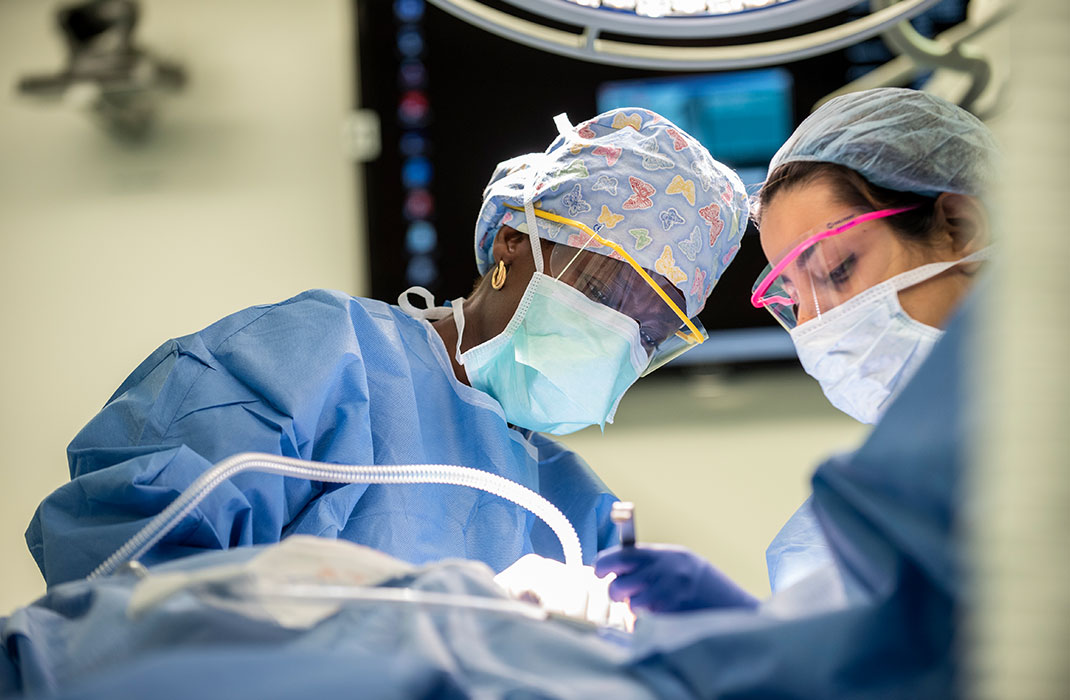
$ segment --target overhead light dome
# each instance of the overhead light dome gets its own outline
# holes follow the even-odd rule
[[[774,31],[785,30],[836,14],[859,4],[857,0],[501,0],[495,4],[479,0],[428,0],[442,10],[493,33],[542,50],[594,62],[640,68],[674,70],[714,70],[747,68],[780,64],[836,50],[878,34],[927,10],[941,0],[900,0],[860,18],[833,27],[781,39],[723,45],[726,38],[752,37]],[[530,15],[578,27],[575,33],[526,18]],[[713,40],[717,45],[701,46],[702,39]],[[505,11],[512,6],[518,14]]]

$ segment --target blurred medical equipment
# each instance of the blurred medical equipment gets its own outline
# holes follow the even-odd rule
[[[674,45],[678,40],[721,40],[745,37],[794,27],[835,14],[859,3],[853,0],[663,0],[505,0],[510,4],[538,16],[578,27],[580,32],[571,32],[511,14],[475,0],[429,0],[443,10],[495,34],[540,49],[585,60],[626,66],[672,70],[720,70],[775,65],[833,51],[886,31],[925,11],[940,0],[903,0],[884,6],[875,5],[873,13],[860,19],[807,34],[757,42],[710,46]]]
[[[303,600],[298,604],[289,604],[278,594],[283,587],[373,588],[384,582],[412,573],[418,567],[371,548],[341,540],[295,534],[274,545],[256,548],[248,559],[183,570],[168,571],[166,567],[154,567],[141,574],[128,603],[127,612],[132,618],[142,615],[178,593],[186,592],[240,614],[273,621],[288,628],[309,627],[336,611],[339,604],[328,601],[316,604]],[[324,591],[323,597],[338,596],[337,590]]]
[[[94,0],[61,7],[57,13],[57,22],[67,44],[68,58],[64,70],[52,75],[23,77],[17,87],[21,94],[38,99],[60,101],[89,110],[112,134],[129,139],[143,138],[151,128],[161,96],[178,91],[186,84],[187,76],[181,65],[160,58],[134,42],[133,34],[139,17],[139,5],[131,0]]]
[[[623,547],[634,547],[636,542],[636,534],[634,516],[634,504],[631,502],[626,502],[618,501],[613,504],[610,515],[611,519],[618,527],[620,531],[620,545]]]
[[[452,465],[373,465],[369,466],[328,464],[259,453],[240,453],[218,463],[199,477],[166,508],[86,577],[90,580],[111,574],[118,566],[131,559],[137,560],[183,519],[217,486],[233,476],[251,470],[328,483],[412,484],[427,483],[459,485],[486,491],[524,507],[546,522],[560,540],[566,564],[578,566],[582,563],[582,554],[579,540],[570,522],[554,505],[533,491],[500,476],[477,469]]]
[[[540,620],[559,615],[579,621],[631,631],[635,620],[626,604],[610,602],[607,589],[611,579],[597,579],[591,567],[569,565],[533,554],[526,555],[493,578],[515,601],[482,596],[435,592],[389,585],[394,581],[417,574],[420,568],[368,547],[344,541],[297,534],[273,545],[254,548],[255,552],[246,560],[170,571],[166,565],[146,571],[135,586],[127,606],[128,616],[141,617],[177,594],[193,595],[200,601],[249,618],[266,620],[291,629],[307,629],[336,613],[343,604],[356,601],[464,608]]]
[[[559,614],[574,620],[631,631],[635,620],[626,604],[610,602],[607,588],[611,580],[596,577],[591,567],[571,565],[529,553],[494,577],[495,581],[517,601],[453,593],[446,594],[388,585],[392,581],[416,574],[420,568],[363,545],[340,540],[296,534],[270,546],[252,548],[256,551],[244,561],[169,571],[167,565],[146,570],[133,590],[126,612],[133,617],[141,616],[182,592],[209,604],[250,618],[267,620],[292,629],[307,629],[338,611],[344,603],[355,601],[458,607],[537,619]]]
[[[635,617],[626,602],[612,601],[608,589],[614,577],[598,577],[591,566],[570,566],[558,561],[529,553],[495,576],[493,580],[514,598],[536,604],[545,612],[591,623],[595,625],[612,627],[630,632],[634,629]]]
[[[47,597],[0,620],[0,696],[81,694],[83,698],[143,697],[178,698],[219,696],[277,698],[351,696],[357,687],[360,697],[595,697],[603,691],[622,698],[674,698],[672,679],[651,680],[625,667],[630,634],[550,612],[527,602],[511,599],[481,562],[452,560],[430,563],[373,585],[352,585],[343,580],[370,552],[348,543],[297,538],[282,557],[290,538],[278,544],[205,552],[150,567],[151,577],[191,576],[190,585],[133,610],[130,602],[150,580],[125,575],[74,581],[53,588]],[[135,684],[138,688],[101,689],[114,682]],[[183,667],[174,678],[160,666]],[[212,584],[213,571],[228,573]],[[253,659],[259,668],[250,670],[243,661]],[[187,692],[204,683],[204,692]]]
[[[307,629],[336,613],[345,604],[355,602],[451,607],[518,616],[539,620],[547,619],[552,608],[491,597],[429,591],[388,584],[418,574],[419,568],[371,548],[346,541],[296,534],[275,545],[254,548],[254,553],[243,561],[202,565],[187,569],[163,566],[156,570],[146,570],[134,587],[126,608],[127,614],[134,619],[144,616],[178,594],[192,596],[204,603],[245,617],[274,623],[290,629]],[[607,624],[609,614],[604,612],[598,620],[584,618],[586,609],[582,606],[552,610],[580,620]],[[565,573],[575,568],[553,561]],[[586,592],[578,589],[577,593],[581,598]]]

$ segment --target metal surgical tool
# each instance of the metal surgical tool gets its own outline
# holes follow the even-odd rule
[[[634,547],[636,540],[634,514],[634,503],[618,501],[612,505],[610,517],[612,521],[620,527],[620,541],[622,547]]]

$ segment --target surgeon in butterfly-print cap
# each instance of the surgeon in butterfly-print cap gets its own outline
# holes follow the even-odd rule
[[[328,290],[311,290],[286,301],[239,310],[197,333],[166,342],[137,369],[70,445],[72,480],[43,501],[27,531],[27,541],[49,585],[84,577],[136,533],[147,513],[158,511],[161,484],[176,493],[230,454],[251,450],[351,464],[462,464],[499,475],[539,493],[559,509],[576,530],[586,564],[618,537],[609,513],[616,498],[583,460],[542,433],[557,435],[611,422],[622,395],[641,375],[706,337],[694,317],[737,248],[749,212],[740,181],[680,129],[650,111],[630,109],[613,111],[577,126],[557,118],[557,135],[547,152],[513,159],[498,168],[487,188],[475,232],[481,279],[468,296],[438,307],[426,289],[408,289],[396,306]],[[204,501],[190,516],[207,527],[177,528],[141,559],[149,565],[208,549],[268,544],[297,531],[355,541],[417,564],[444,557],[479,559],[498,572],[528,554],[561,557],[561,544],[519,507],[454,486],[387,487],[351,485],[325,491],[314,483],[266,474],[242,474],[221,502]],[[410,296],[423,296],[426,309],[411,303]]]
[[[621,397],[636,379],[707,339],[697,317],[718,278],[737,252],[748,217],[748,202],[741,180],[688,134],[658,114],[638,108],[612,110],[574,127],[563,113],[554,119],[558,134],[545,152],[518,156],[498,165],[485,191],[474,234],[477,265],[484,276],[469,298],[453,300],[451,321],[435,323],[454,355],[458,376],[498,401],[511,424],[557,435],[611,422]]]

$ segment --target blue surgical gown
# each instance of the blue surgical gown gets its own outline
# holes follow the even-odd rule
[[[715,610],[644,616],[626,647],[602,639],[587,628],[552,619],[541,622],[483,611],[432,606],[368,605],[350,607],[307,630],[293,630],[242,617],[179,595],[133,619],[125,613],[134,577],[126,575],[54,587],[46,597],[0,621],[0,692],[53,693],[65,698],[242,696],[274,699],[309,693],[318,698],[365,697],[595,697],[602,694],[625,698],[881,698],[942,699],[956,697],[956,624],[968,599],[955,525],[967,453],[980,431],[965,409],[963,385],[969,369],[964,317],[960,317],[860,449],[824,462],[813,477],[812,510],[837,565],[868,593],[840,608],[785,618],[764,605],[755,610]],[[434,591],[502,596],[473,562],[431,565],[412,585]],[[232,550],[199,556],[229,558],[247,552]],[[194,557],[166,564],[167,568],[189,566]]]
[[[786,588],[819,569],[835,565],[833,556],[812,509],[812,498],[807,498],[780,530],[765,551],[771,591],[776,592]]]
[[[850,599],[866,596],[865,591],[851,575],[837,566],[833,550],[814,510],[812,495],[796,510],[767,547],[766,558],[771,591],[775,595],[801,583],[807,589],[801,611],[817,605],[828,609],[844,606]]]
[[[581,458],[545,436],[509,427],[495,399],[458,381],[439,336],[428,322],[411,318],[396,306],[325,290],[313,290],[276,304],[247,308],[191,335],[168,341],[145,360],[68,446],[71,480],[42,501],[25,535],[30,549],[49,585],[86,576],[211,465],[238,452],[255,451],[324,462],[372,465],[439,463],[481,468],[529,487],[556,505],[575,525],[587,562],[616,535],[608,513],[614,497]],[[244,473],[219,486],[142,560],[148,565],[204,550],[274,542],[296,533],[348,539],[415,563],[450,557],[480,559],[497,572],[528,552],[561,559],[561,547],[550,529],[528,512],[495,496],[458,486],[329,484],[260,473]]]

